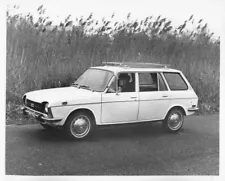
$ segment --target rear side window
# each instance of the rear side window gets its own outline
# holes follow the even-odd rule
[[[158,91],[157,73],[151,73],[145,72],[147,73],[139,73],[139,88],[140,92],[153,91]]]
[[[187,84],[185,82],[179,73],[164,73],[164,75],[169,86],[171,90],[187,90],[188,88]]]
[[[153,73],[146,72],[144,73],[139,73],[139,88],[140,92],[158,91],[167,91],[167,88],[165,83],[160,73],[155,73],[157,72]]]

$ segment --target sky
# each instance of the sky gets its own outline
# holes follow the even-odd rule
[[[143,19],[148,16],[156,17],[160,15],[172,21],[173,26],[179,26],[193,14],[196,21],[203,19],[203,23],[208,23],[208,25],[210,32],[214,32],[216,36],[221,36],[222,32],[222,28],[223,14],[223,10],[225,6],[225,1],[221,0],[78,0],[40,0],[36,1],[18,0],[8,0],[7,3],[9,8],[16,4],[20,6],[19,10],[24,13],[30,12],[35,15],[37,9],[40,5],[44,5],[46,10],[46,14],[53,20],[60,23],[60,20],[64,20],[66,16],[70,14],[72,15],[71,19],[76,17],[80,17],[82,16],[86,17],[92,12],[94,18],[99,19],[103,17],[109,17],[115,12],[115,20],[121,21],[125,19],[128,13],[131,13],[131,19]]]

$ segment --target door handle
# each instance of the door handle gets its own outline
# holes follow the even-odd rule
[[[164,96],[161,96],[165,98],[169,96],[167,95],[163,95]]]
[[[138,97],[129,97],[132,99],[136,99]]]

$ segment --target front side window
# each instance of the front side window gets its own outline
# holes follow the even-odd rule
[[[109,71],[105,70],[97,69],[90,68],[81,75],[73,85],[76,86],[80,87],[78,88],[83,88],[90,89],[95,91],[100,92],[104,91],[112,77],[113,77],[113,73]]]
[[[171,90],[175,90],[173,91],[180,90],[187,90],[188,88],[187,84],[185,82],[179,73],[164,73],[165,78]]]
[[[111,83],[111,84],[108,89],[107,93],[124,92],[135,92],[135,73],[121,73],[119,74],[117,79],[115,78]]]
[[[135,92],[135,73],[120,73],[118,77],[118,92]]]

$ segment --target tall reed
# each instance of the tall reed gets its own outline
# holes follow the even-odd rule
[[[7,59],[6,63],[7,77],[7,84],[6,97],[7,111],[11,110],[13,106],[8,106],[13,104],[17,105],[21,104],[21,96],[26,92],[34,90],[55,87],[68,86],[85,70],[91,66],[100,65],[102,61],[128,61],[157,62],[170,64],[172,68],[176,68],[182,70],[192,85],[199,97],[199,101],[202,112],[219,112],[219,92],[220,40],[212,39],[213,33],[209,32],[207,24],[201,20],[196,22],[192,16],[179,27],[173,27],[171,21],[160,16],[155,18],[151,16],[139,21],[131,20],[129,13],[127,20],[122,22],[115,22],[113,14],[110,19],[95,20],[91,14],[86,18],[77,19],[73,22],[69,16],[59,24],[56,25],[44,14],[45,10],[42,5],[38,10],[40,17],[36,22],[31,14],[25,15],[18,14],[12,15],[7,11]],[[195,21],[196,28],[191,31],[185,27],[194,24]]]

